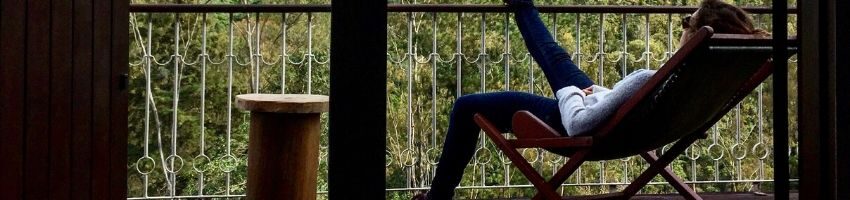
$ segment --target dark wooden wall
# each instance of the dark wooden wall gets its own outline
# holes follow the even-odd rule
[[[836,55],[837,59],[836,72],[837,81],[836,86],[836,96],[837,108],[836,112],[837,130],[837,170],[838,168],[837,177],[838,181],[837,188],[850,188],[850,25],[844,21],[841,23],[836,23]],[[850,8],[850,1],[844,0],[836,0],[836,8]],[[850,12],[836,12],[836,19],[850,19]],[[850,199],[850,192],[844,191],[838,194],[838,199]]]
[[[0,133],[0,199],[126,199],[126,177],[127,93],[123,86],[123,75],[127,73],[128,41],[128,0],[3,0],[0,9],[2,34],[0,40]]]
[[[800,178],[800,196],[804,196],[808,199],[850,199],[850,192],[845,191],[850,187],[850,130],[850,41],[848,41],[848,12],[841,12],[849,5],[847,0],[823,0],[821,1],[797,1],[801,13],[799,26],[801,41],[800,65],[798,73],[799,118]]]

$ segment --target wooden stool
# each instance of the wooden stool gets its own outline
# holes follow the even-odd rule
[[[318,156],[320,133],[320,114],[328,111],[328,96],[318,95],[283,94],[246,94],[237,96],[237,107],[251,112],[251,124],[249,137],[247,199],[265,199],[312,200],[316,199]]]

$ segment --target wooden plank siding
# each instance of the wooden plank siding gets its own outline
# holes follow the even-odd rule
[[[45,184],[49,183],[47,173],[49,169],[48,163],[49,157],[48,151],[49,145],[49,114],[50,89],[49,84],[50,78],[49,53],[50,45],[49,40],[50,34],[49,30],[50,20],[50,1],[27,1],[26,49],[25,102],[26,115],[25,119],[24,162],[23,172],[24,176],[24,197],[28,199],[47,199],[47,193],[43,191]]]
[[[92,191],[92,199],[108,199],[109,190],[97,189],[100,188],[109,188],[108,174],[109,160],[109,136],[110,104],[109,100],[111,88],[110,85],[110,68],[111,62],[110,47],[111,41],[99,38],[110,38],[111,34],[111,4],[112,0],[93,0],[93,34],[94,38],[93,43],[93,84],[92,90],[93,94],[93,109],[97,112],[92,112],[93,116],[92,127]],[[123,54],[128,54],[126,50]]]
[[[0,55],[2,62],[0,70],[0,103],[0,111],[4,117],[0,123],[0,140],[3,144],[0,148],[0,158],[4,159],[4,164],[0,165],[0,188],[4,188],[4,192],[0,192],[0,199],[18,199],[22,197],[23,190],[23,141],[24,129],[23,125],[24,115],[24,100],[25,94],[23,88],[24,82],[25,48],[26,14],[24,9],[27,3],[23,0],[2,0],[2,24],[3,30],[0,36],[2,43],[2,51]]]
[[[72,80],[69,74],[72,74],[72,56],[70,53],[72,45],[72,18],[68,17],[72,15],[72,1],[60,0],[54,0],[51,10],[52,15],[50,28],[51,36],[51,49],[50,58],[51,72],[50,119],[51,123],[50,128],[50,166],[56,170],[49,170],[49,199],[62,199],[69,198],[71,193],[69,185],[72,184],[70,171],[71,163],[71,156],[70,152],[72,119]]]
[[[74,0],[73,29],[74,34],[72,51],[73,57],[73,71],[71,76],[73,77],[73,104],[72,111],[73,115],[72,142],[72,165],[71,170],[72,176],[72,180],[91,180],[91,138],[92,130],[91,126],[92,116],[92,85],[91,81],[92,67],[92,19],[92,0]],[[72,194],[71,199],[91,199],[91,182],[84,182],[71,185]]]
[[[0,167],[0,199],[126,199],[127,89],[119,86],[128,67],[128,1],[94,0],[3,0],[0,6],[0,27],[3,31],[0,37],[0,131],[0,158],[4,159]]]
[[[128,117],[129,113],[128,106],[128,94],[129,53],[129,1],[114,1],[112,4],[112,33],[111,54],[112,62],[110,63],[111,71],[111,91],[120,91],[118,92],[111,92],[110,102],[111,116],[111,128],[109,153],[111,153],[109,171],[110,177],[109,181],[114,187],[110,189],[109,199],[125,199],[127,196],[127,158]]]

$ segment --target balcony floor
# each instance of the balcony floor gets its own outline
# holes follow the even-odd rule
[[[700,193],[700,196],[705,200],[718,200],[737,199],[760,200],[773,200],[774,198],[773,194],[757,195],[753,193]],[[635,200],[684,200],[684,198],[677,194],[653,194],[651,195],[637,195],[630,199]],[[795,192],[791,192],[789,200],[799,200],[799,195]],[[527,200],[531,198],[519,198],[517,199],[492,199],[495,200]]]

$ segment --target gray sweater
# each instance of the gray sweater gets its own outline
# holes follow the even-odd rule
[[[591,86],[593,90],[593,94],[587,95],[580,89],[574,86],[565,87],[557,91],[556,95],[560,112],[562,116],[562,122],[569,136],[579,136],[590,132],[602,122],[609,118],[618,108],[644,85],[654,74],[656,70],[646,70],[640,69],[628,75],[618,82],[610,89],[596,85]]]

